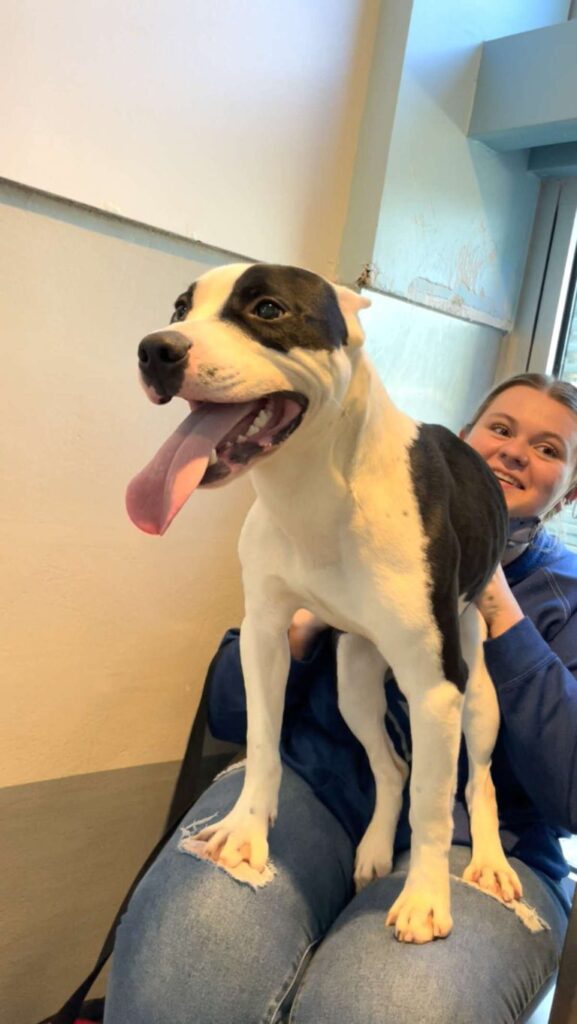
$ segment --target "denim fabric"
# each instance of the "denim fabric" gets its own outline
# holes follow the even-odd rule
[[[513,862],[524,884],[526,897],[552,928],[533,935],[511,911],[455,879],[452,883],[454,930],[447,939],[421,946],[399,944],[383,918],[404,882],[409,855],[400,856],[391,875],[352,895],[353,844],[343,828],[298,775],[284,767],[277,824],[270,832],[270,856],[277,873],[269,884],[256,891],[236,881],[218,867],[178,850],[180,829],[141,882],[118,931],[106,1006],[105,1024],[279,1024],[290,1016],[291,1024],[448,1024],[512,1024],[556,967],[566,925],[565,914],[544,882],[522,862]],[[227,814],[240,792],[244,771],[239,767],[215,781],[182,822],[190,829],[210,816]],[[467,864],[469,850],[453,846],[450,870],[459,875]]]

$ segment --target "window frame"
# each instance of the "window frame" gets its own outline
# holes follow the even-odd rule
[[[525,277],[514,326],[509,337],[499,369],[501,377],[523,372],[553,373],[558,367],[559,342],[567,325],[566,309],[573,269],[577,255],[577,177],[560,181],[550,180],[543,183],[537,207],[533,233],[528,255]]]

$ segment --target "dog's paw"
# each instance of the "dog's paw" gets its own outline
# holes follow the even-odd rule
[[[391,844],[383,839],[382,829],[375,827],[369,826],[357,848],[355,860],[354,877],[354,882],[357,893],[376,878],[384,877],[390,873],[392,866],[392,853]]]
[[[268,860],[267,821],[249,813],[239,813],[234,810],[220,821],[211,823],[194,837],[207,843],[206,852],[215,861],[228,868],[234,868],[244,861],[257,871],[263,872]]]
[[[440,892],[407,884],[389,911],[386,920],[386,925],[394,925],[396,938],[401,942],[420,944],[429,942],[436,938],[445,938],[452,930],[452,922],[449,899]]]
[[[499,853],[491,856],[474,856],[462,875],[464,880],[493,895],[507,903],[522,897],[522,884],[517,874],[508,862],[503,854]]]

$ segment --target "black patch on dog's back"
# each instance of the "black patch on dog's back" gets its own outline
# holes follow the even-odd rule
[[[495,570],[505,547],[507,536],[507,511],[500,485],[479,454],[443,426],[422,424],[417,437],[409,452],[412,481],[427,539],[427,555],[431,573],[431,596],[433,612],[443,638],[443,667],[446,677],[464,691],[468,672],[461,653],[457,608],[458,597],[470,601],[485,587]]]
[[[296,346],[317,350],[331,350],[347,343],[347,329],[334,289],[319,276],[303,269],[279,265],[255,264],[247,269],[237,280],[220,314],[221,319],[235,324],[252,338],[266,347],[286,352]],[[277,302],[286,312],[285,316],[269,320],[258,318],[253,311],[259,299],[269,299]]]

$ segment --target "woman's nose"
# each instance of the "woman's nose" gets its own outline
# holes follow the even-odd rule
[[[528,461],[528,452],[526,444],[520,438],[508,438],[501,447],[500,454],[504,460],[516,465],[523,466],[527,465]]]

